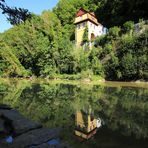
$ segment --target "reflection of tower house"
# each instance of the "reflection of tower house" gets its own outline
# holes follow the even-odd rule
[[[75,135],[76,135],[85,139],[89,139],[90,138],[96,133],[97,129],[97,120],[95,119],[94,118],[92,115],[84,113],[84,112],[82,113],[81,111],[77,111],[76,116],[76,124]]]
[[[76,27],[75,31],[75,35],[76,45],[78,47],[82,45],[83,43],[83,36],[86,28],[88,28],[88,39],[89,41],[93,41],[95,38],[96,37],[101,35],[104,34],[103,27],[97,20],[97,19],[94,13],[89,12],[81,8],[77,13],[76,16],[75,21],[74,23]]]

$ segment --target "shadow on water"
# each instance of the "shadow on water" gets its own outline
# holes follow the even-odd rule
[[[123,86],[125,87],[117,86],[112,87],[100,85],[76,85],[57,83],[33,83],[33,84],[28,81],[23,80],[19,81],[4,82],[0,82],[0,103],[11,105],[13,108],[17,108],[21,113],[32,120],[37,121],[45,126],[50,128],[57,127],[62,127],[64,130],[64,132],[60,134],[63,141],[67,141],[73,147],[92,148],[96,147],[103,148],[142,148],[146,148],[148,144],[147,140],[148,140],[148,88],[137,87]],[[85,133],[90,133],[96,129],[96,119],[101,118],[102,126],[87,139],[89,140],[81,140],[77,137],[82,137],[82,133],[76,133],[76,126],[78,130]]]

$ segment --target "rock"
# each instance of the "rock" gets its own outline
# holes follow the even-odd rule
[[[0,109],[6,109],[8,110],[13,109],[9,106],[4,104],[0,104]]]
[[[55,138],[57,138],[59,135],[60,130],[58,129],[52,129],[42,128],[40,129],[36,129],[25,133],[15,138],[13,143],[12,146],[12,147],[16,148],[20,148],[29,147],[31,148],[31,146],[38,146],[45,143],[49,140]]]
[[[5,132],[4,121],[5,120],[0,119],[0,134],[3,134]]]
[[[92,81],[88,78],[84,78],[83,81],[86,82],[90,82]]]
[[[32,146],[28,148],[65,148],[59,144],[60,145],[50,145],[46,143],[36,146]]]
[[[141,83],[141,80],[136,80],[135,83]]]
[[[31,121],[27,119],[23,116],[17,111],[12,109],[10,110],[5,106],[4,106],[0,108],[0,134],[4,133],[3,136],[0,137],[0,148],[24,148],[28,147],[29,148],[69,148],[65,145],[61,144],[57,141],[57,143],[55,142],[57,138],[58,138],[60,133],[60,129],[58,128],[52,129],[42,128],[42,126],[41,125]]]
[[[105,79],[101,79],[99,80],[97,81],[99,82],[105,82]]]
[[[19,135],[23,133],[34,129],[41,128],[42,126],[40,124],[30,121],[27,119],[20,119],[22,120],[17,120],[12,122],[12,126],[14,130],[14,134],[13,132],[14,136]]]
[[[14,110],[8,110],[0,109],[0,115],[2,116],[8,120],[12,121],[19,120],[25,118],[21,115],[20,115],[18,111]]]
[[[54,146],[51,146],[46,143],[43,143],[43,144],[36,146],[30,146],[27,148],[54,148]]]
[[[11,130],[12,132],[11,127],[9,127],[9,122],[8,124],[7,120],[3,119],[5,118],[0,117],[0,138],[3,138],[11,133],[10,132]]]
[[[5,119],[6,119],[8,124],[11,129],[12,127],[13,133],[12,132],[13,136],[16,136],[28,131],[34,129],[43,127],[40,124],[33,122],[27,119],[20,114],[19,113],[18,111],[14,110],[0,110],[0,115]]]
[[[45,143],[37,146],[34,146],[32,147],[32,146],[28,148],[72,148],[67,144],[64,144],[52,145],[47,144],[49,143]]]
[[[14,148],[12,147],[8,144],[6,144],[1,141],[0,142],[0,148]]]

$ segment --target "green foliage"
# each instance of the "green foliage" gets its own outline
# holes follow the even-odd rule
[[[88,35],[88,27],[86,27],[84,31],[83,38],[83,42],[84,44],[88,42],[89,42]]]
[[[104,35],[96,37],[95,41],[95,45],[98,46],[103,46],[108,42],[107,38],[108,40],[107,35]]]
[[[8,6],[5,2],[5,0],[0,0],[0,9],[2,10],[2,14],[3,14],[7,15],[7,19],[10,23],[12,25],[16,25],[26,21],[26,20],[31,18],[31,13],[26,9],[22,8],[12,7]]]
[[[63,75],[63,78],[74,79],[78,79],[82,77],[86,77],[93,74],[101,77],[105,77],[110,80],[126,80],[147,79],[148,75],[147,52],[147,31],[143,32],[143,21],[140,24],[141,31],[136,36],[133,30],[134,26],[133,21],[137,21],[134,19],[129,19],[136,15],[132,13],[127,19],[124,14],[118,13],[120,9],[122,13],[124,9],[125,9],[125,2],[118,0],[109,1],[99,0],[101,1],[93,0],[60,0],[55,8],[51,11],[43,11],[40,16],[32,15],[31,19],[27,20],[19,25],[13,27],[7,31],[0,34],[0,76],[4,77],[15,76],[23,77],[34,76],[50,78],[55,78],[59,75]],[[73,41],[75,32],[74,19],[76,13],[81,7],[89,11],[95,12],[100,22],[105,24],[105,26],[111,26],[107,34],[96,38],[95,45],[92,50],[87,50],[89,45],[87,44],[88,40],[88,28],[86,27],[83,38],[84,48],[76,49]],[[145,2],[137,0],[136,3],[127,2],[126,6],[129,8],[128,12],[134,10],[134,12],[138,14],[139,18],[145,18],[145,13],[139,14],[141,9],[137,6],[145,4]],[[116,26],[124,26],[122,28]]]
[[[121,30],[119,27],[115,26],[109,29],[109,37],[112,39],[117,39],[119,36],[119,34]]]
[[[99,60],[97,57],[94,57],[92,61],[92,68],[93,72],[95,75],[99,75],[102,76],[103,71],[101,62]]]
[[[148,2],[145,0],[132,0],[128,1],[114,0],[111,1],[109,0],[67,0],[60,0],[56,7],[53,10],[61,21],[62,25],[65,26],[65,24],[72,24],[74,20],[75,15],[79,8],[81,8],[81,7],[89,11],[95,12],[95,14],[100,14],[96,16],[100,22],[101,23],[105,26],[110,27],[117,26],[121,26],[127,21],[131,20],[135,22],[138,22],[140,18],[146,19],[148,18],[147,13],[147,6]]]
[[[129,21],[123,24],[124,29],[123,27],[124,31],[124,32],[129,33],[127,32],[132,32],[134,29],[134,22],[133,21]]]
[[[81,71],[81,79],[88,79],[86,78],[91,79],[93,75],[93,72],[89,69],[85,71]]]
[[[6,61],[6,65],[8,65],[7,63],[9,63],[9,65],[7,70],[6,68],[4,65],[4,63],[1,64],[1,69],[4,69],[2,68],[6,69],[8,72],[5,72],[4,76],[10,75],[11,76],[16,76],[14,75],[23,76],[27,76],[28,73],[27,72],[24,68],[20,63],[20,62],[10,48],[5,45],[6,44],[0,43],[1,46],[0,47],[1,47],[0,52],[0,58],[1,56],[3,60],[7,60]],[[9,71],[8,70],[9,68]]]
[[[118,81],[118,75],[119,71],[118,73],[117,69],[119,66],[119,61],[118,57],[116,57],[114,53],[111,53],[111,59],[106,63],[104,67],[105,67],[105,71],[106,79],[113,80],[117,79]]]
[[[106,54],[111,53],[111,52],[113,49],[113,48],[112,44],[108,43],[109,44],[105,44],[104,51]]]
[[[106,75],[108,78],[108,79],[127,80],[132,80],[143,79],[147,80],[148,77],[147,76],[148,62],[147,64],[148,58],[148,54],[147,49],[148,45],[147,41],[148,37],[148,31],[147,31],[145,32],[144,32],[138,36],[135,36],[127,35],[121,40],[119,49],[117,51],[106,64]]]
[[[92,0],[93,4],[94,2],[97,7],[96,14],[100,14],[97,16],[100,21],[101,19],[102,24],[103,24],[108,27],[117,26],[122,26],[125,22],[130,20],[136,22],[138,22],[140,18],[146,19],[148,18],[147,13],[147,8],[148,2],[145,0],[125,0],[99,0],[99,2],[95,0]]]

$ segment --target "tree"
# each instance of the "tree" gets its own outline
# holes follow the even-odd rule
[[[147,11],[148,1],[146,0],[111,0],[113,1],[107,0],[99,0],[99,4],[96,11],[95,11],[99,20],[100,20],[102,24],[108,27],[119,26],[123,25],[126,21],[130,21],[138,22],[140,18],[146,19],[147,21],[148,17]],[[97,4],[96,0],[91,0]]]
[[[0,75],[4,76],[5,73],[8,76],[13,74],[14,75],[25,76],[25,74],[53,78],[57,74],[75,74],[88,76],[92,74],[105,76],[108,80],[123,80],[148,79],[148,63],[147,65],[148,57],[147,47],[148,39],[148,33],[146,30],[140,34],[130,34],[127,32],[133,29],[133,22],[128,22],[123,25],[126,33],[122,34],[120,27],[115,26],[110,28],[108,33],[105,35],[97,38],[96,43],[96,48],[92,48],[92,50],[75,49],[74,43],[72,42],[75,28],[73,23],[77,10],[81,7],[87,10],[95,11],[96,15],[99,10],[104,10],[96,16],[101,18],[106,11],[113,10],[109,12],[113,17],[108,18],[111,26],[114,24],[113,20],[118,20],[114,22],[118,24],[125,21],[121,14],[117,14],[118,10],[124,8],[123,1],[118,0],[111,2],[108,0],[60,0],[59,2],[53,11],[45,11],[39,16],[33,14],[29,20],[24,20],[24,23],[20,23],[23,19],[20,17],[12,18],[17,25],[14,25],[11,29],[0,34]],[[89,42],[88,35],[88,30],[86,26],[83,37],[83,43]],[[8,8],[4,1],[5,0],[0,0],[1,8]],[[99,21],[106,21],[107,17]],[[109,6],[105,8],[104,6]]]
[[[134,29],[134,22],[133,21],[129,21],[123,24],[123,26],[124,32],[127,33],[129,32],[131,35]]]
[[[88,27],[86,27],[84,31],[83,38],[83,42],[84,44],[89,42],[88,35]]]
[[[121,29],[119,27],[115,26],[109,29],[109,37],[111,37],[111,39],[116,39],[120,36],[119,35]]]
[[[4,69],[1,69],[4,70],[5,68],[5,71],[6,69],[6,73],[3,74],[5,75],[6,77],[8,73],[9,76],[27,76],[28,74],[24,67],[23,67],[18,59],[13,52],[12,49],[8,48],[10,47],[8,46],[4,43],[1,41],[0,46],[0,57],[5,60],[5,64],[9,67],[7,67],[7,70],[5,66],[1,68],[4,68]]]
[[[13,8],[6,5],[5,0],[0,0],[0,9],[2,10],[2,14],[6,14],[7,16],[7,20],[11,23],[9,24],[15,25],[20,24],[22,22],[26,21],[26,20],[31,18],[31,14],[27,9],[21,8],[17,8],[15,7]]]

